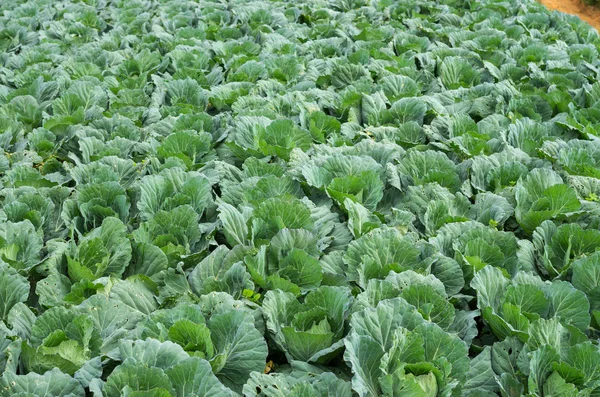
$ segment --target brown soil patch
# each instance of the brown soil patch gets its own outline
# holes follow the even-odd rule
[[[585,4],[580,0],[539,0],[541,4],[552,10],[555,10],[580,17],[582,19],[598,30],[600,30],[600,6],[589,6]]]

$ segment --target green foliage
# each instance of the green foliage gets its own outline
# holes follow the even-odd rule
[[[575,17],[550,12],[532,0],[433,1],[349,0],[264,1],[160,0],[0,0],[0,397],[377,397],[600,396],[600,99],[598,33]]]

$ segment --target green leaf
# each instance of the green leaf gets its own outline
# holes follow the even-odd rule
[[[426,105],[420,98],[402,98],[393,103],[389,111],[392,117],[399,123],[404,123],[414,121],[421,125],[423,124],[423,120],[428,107]]]
[[[309,124],[308,128],[315,141],[323,142],[328,136],[339,132],[341,126],[340,122],[333,117],[327,115],[321,111],[316,111],[309,114]]]
[[[172,341],[180,345],[189,354],[203,358],[211,358],[214,354],[214,349],[209,329],[207,328],[205,324],[198,324],[186,319],[181,319],[174,323],[168,330],[168,338]]]
[[[290,354],[296,359],[309,362],[313,356],[320,351],[325,349],[331,346],[333,341],[334,336],[334,332],[324,332],[325,330],[312,329],[309,331],[298,331],[291,327],[283,327],[282,332],[285,342]]]
[[[161,342],[154,339],[148,338],[145,340],[130,341],[130,340],[121,341],[119,345],[120,354],[122,361],[132,360],[147,367],[155,367],[165,370],[189,358],[189,356],[180,345],[169,341]]]
[[[246,245],[248,238],[249,231],[248,226],[248,222],[252,214],[248,211],[241,212],[233,206],[222,201],[216,200],[219,207],[219,218],[223,225],[223,231],[228,241],[231,246],[240,245]]]
[[[139,275],[129,277],[127,280],[116,280],[110,292],[109,298],[117,300],[122,302],[128,306],[142,313],[146,314],[150,313],[158,308],[158,303],[156,300],[156,296],[158,292],[156,283],[145,276]]]
[[[337,350],[341,347],[341,343],[337,343],[343,335],[345,320],[352,303],[350,292],[347,288],[323,286],[307,294],[304,304],[300,304],[292,293],[275,290],[268,291],[263,302],[263,308],[267,322],[267,327],[278,346],[292,357],[303,361],[324,362],[332,359]]]
[[[133,244],[132,261],[125,273],[128,276],[140,274],[151,277],[168,268],[168,259],[165,253],[158,247],[154,245],[145,243],[140,243],[138,244]]]
[[[416,82],[411,77],[400,75],[387,75],[381,79],[381,85],[384,92],[388,99],[391,101],[405,97],[414,97],[419,95],[420,90]]]
[[[348,211],[348,227],[355,238],[358,238],[381,225],[380,219],[359,203],[355,202],[348,198],[346,198],[343,203],[344,208]]]
[[[418,264],[420,251],[414,245],[409,238],[403,236],[397,229],[387,228],[380,228],[373,231],[350,243],[343,260],[348,264],[348,280],[357,282],[364,289],[368,280],[375,278],[381,279],[386,277],[392,269],[397,272],[404,270],[413,268]]]
[[[119,219],[112,217],[108,217],[103,220],[101,227],[95,229],[86,236],[77,248],[73,256],[67,256],[70,277],[75,281],[80,281],[84,279],[91,280],[108,275],[121,276],[130,262],[132,254],[132,250],[130,242],[127,236],[127,228]]]
[[[571,366],[581,371],[584,376],[583,381],[585,385],[590,386],[597,384],[597,382],[600,378],[600,353],[597,347],[590,342],[588,341],[571,347],[568,351],[565,358],[565,362]]]
[[[242,263],[240,262],[246,250],[240,246],[231,251],[224,246],[220,246],[201,261],[190,273],[188,279],[191,288],[196,294],[201,295],[214,291],[222,291],[227,292],[233,296],[240,297],[244,289],[253,289],[254,285],[250,279],[251,275],[246,270]]]
[[[53,273],[36,284],[36,293],[39,298],[39,302],[46,307],[54,307],[62,304],[65,297],[71,290],[71,283],[67,276],[57,273]]]
[[[144,219],[149,219],[160,210],[169,211],[181,205],[188,204],[195,210],[198,215],[201,215],[212,202],[211,185],[207,178],[194,172],[186,172],[179,168],[170,168],[163,170],[159,175],[149,175],[142,178],[139,184],[141,193],[137,206],[141,214]],[[185,147],[186,152],[174,152],[174,155],[185,156],[181,153],[184,153],[195,148]]]
[[[544,221],[555,217],[561,214],[567,214],[579,210],[581,205],[574,190],[566,185],[562,184],[562,180],[558,174],[552,170],[540,168],[532,170],[526,177],[520,179],[515,188],[515,198],[517,204],[515,208],[515,217],[523,229],[529,234]]]
[[[261,131],[257,137],[261,151],[264,155],[273,156],[277,156],[285,160],[289,160],[290,153],[295,147],[305,151],[312,145],[312,138],[310,133],[294,125],[293,121],[286,119],[272,121],[267,128]]]
[[[418,326],[414,331],[422,336],[424,343],[425,360],[436,364],[438,360],[443,358],[451,364],[451,370],[450,375],[462,382],[466,380],[470,364],[467,355],[468,348],[464,342],[454,335],[446,333],[435,324],[429,324],[425,323]]]
[[[430,285],[422,285],[414,284],[403,290],[400,296],[404,298],[408,303],[416,307],[419,312],[426,320],[436,323],[443,329],[447,329],[453,322],[455,315],[453,305],[443,296]]]
[[[352,381],[353,390],[357,392],[360,396],[376,396],[380,395],[380,390],[379,379],[382,374],[381,368],[379,368],[381,360],[385,353],[382,346],[375,340],[372,337],[351,332],[345,340],[345,344],[346,350],[344,354],[344,358],[352,367],[354,374]]]
[[[317,288],[321,283],[323,276],[323,271],[318,260],[308,254],[302,250],[294,249],[289,252],[287,256],[280,261],[278,274],[282,277],[287,279],[296,285],[304,292]]]
[[[350,322],[353,331],[360,335],[368,336],[373,339],[383,347],[384,351],[388,351],[393,342],[392,333],[382,332],[382,330],[394,330],[401,327],[412,330],[425,321],[413,306],[408,304],[403,298],[395,298],[381,301],[375,308],[367,308],[353,315]]]
[[[356,175],[350,175],[334,178],[328,186],[326,190],[328,195],[332,198],[341,206],[347,199],[361,204],[370,211],[374,211],[377,205],[381,200],[383,196],[383,184],[379,176],[374,171],[368,170]]]
[[[10,222],[6,222],[0,223],[0,259],[7,263],[12,267],[18,270],[29,270],[39,262],[41,257],[40,252],[43,246],[42,236],[38,235],[33,225],[28,219],[24,221],[16,223]]]
[[[5,320],[10,311],[17,303],[26,301],[29,295],[29,291],[30,287],[27,279],[19,274],[15,269],[3,263],[0,263],[0,320]]]
[[[509,283],[502,273],[499,269],[491,266],[487,266],[477,273],[471,282],[471,287],[477,291],[477,304],[480,309],[487,307],[490,307],[496,310],[500,309],[500,303],[502,298]]]
[[[565,396],[566,397],[576,397],[580,395],[575,385],[566,382],[557,372],[553,372],[547,379],[543,387],[543,392],[542,390],[544,396],[553,397]]]
[[[585,333],[590,323],[590,304],[584,293],[574,288],[570,283],[562,281],[555,281],[548,288],[547,292],[549,296],[550,304],[550,310],[549,315],[555,316],[559,318],[562,323],[572,325]]]
[[[387,108],[386,104],[387,100],[383,93],[377,92],[371,95],[362,95],[361,109],[362,113],[361,117],[365,125],[370,125],[374,126],[379,125],[383,122],[387,112]]]
[[[84,395],[85,393],[83,388],[79,382],[68,375],[55,368],[47,372],[42,375],[32,372],[25,375],[18,375],[9,371],[5,372],[0,379],[0,395],[4,397],[14,396],[22,393],[25,395],[41,396],[66,397]]]
[[[492,350],[490,346],[486,346],[483,351],[471,360],[470,367],[463,391],[468,394],[477,395],[478,391],[484,391],[492,393],[498,392],[500,388],[495,378],[495,374],[492,367]]]
[[[235,390],[241,390],[241,386],[245,383],[252,371],[262,371],[265,367],[267,352],[267,345],[262,335],[255,327],[253,317],[242,311],[229,310],[217,314],[213,314],[208,323],[216,353],[224,356],[225,363],[215,372],[218,378],[227,386]]]
[[[100,349],[102,353],[114,357],[117,353],[118,345],[119,341],[125,337],[129,331],[135,327],[136,323],[142,319],[142,313],[121,301],[109,298],[104,295],[95,295],[84,301],[78,308],[81,312],[86,314],[94,323],[100,334],[102,344]]]
[[[554,274],[555,272],[564,273],[569,269],[572,259],[576,259],[593,252],[600,248],[600,232],[595,230],[585,230],[577,224],[567,224],[559,226],[551,237],[550,241],[546,241],[545,251],[552,264],[552,268],[547,270],[550,274]]]
[[[140,363],[136,363],[130,361],[117,366],[108,377],[103,388],[103,393],[105,397],[114,396],[121,396],[126,387],[129,391],[144,391],[148,392],[154,389],[164,389],[174,395],[174,390],[168,377],[161,368],[148,367]]]
[[[600,283],[600,254],[595,253],[589,256],[584,257],[573,262],[572,267],[572,276],[571,281],[574,287],[584,292],[587,296],[592,310],[600,310]]]
[[[311,210],[301,201],[296,199],[292,200],[284,200],[277,198],[272,198],[261,203],[254,213],[255,219],[253,227],[253,231],[256,236],[262,238],[267,238],[271,237],[283,229],[303,229],[312,230],[314,226],[314,222],[311,218]],[[260,224],[256,220],[262,221]]]
[[[501,340],[503,340],[509,337],[517,337],[519,340],[526,341],[528,336],[527,331],[529,324],[527,320],[518,310],[519,309],[509,305],[507,309],[511,307],[512,311],[507,310],[506,313],[502,313],[502,316],[495,313],[491,307],[485,307],[482,311],[482,317],[492,330],[495,335]]]
[[[467,87],[472,86],[478,83],[480,79],[479,74],[470,64],[467,59],[459,57],[445,57],[443,60],[439,68],[439,75],[442,82],[446,88],[451,90],[461,87]]]
[[[218,397],[235,396],[237,395],[223,385],[212,372],[211,366],[207,361],[200,358],[193,357],[177,364],[165,371],[175,389],[174,396],[181,397],[185,397],[189,396],[196,397]]]
[[[531,285],[523,284],[521,285],[509,286],[506,291],[505,301],[519,307],[522,312],[527,313],[537,314],[545,318],[549,309],[549,301],[543,292],[539,289]]]
[[[102,377],[102,364],[101,357],[97,356],[87,361],[83,365],[79,370],[75,372],[74,377],[76,379],[85,387],[89,387],[90,383],[95,379]]]
[[[403,176],[406,175],[412,179],[413,184],[418,185],[424,185],[428,183],[436,182],[441,186],[448,188],[452,192],[458,190],[460,183],[459,177],[456,170],[456,165],[444,153],[431,150],[424,151],[414,150],[409,150],[403,158],[398,166],[398,173]]]
[[[528,385],[530,392],[536,392],[540,391],[552,371],[552,364],[560,360],[559,356],[551,346],[542,346],[541,348],[531,353],[530,360],[530,375],[528,381]]]
[[[175,157],[181,159],[188,169],[193,169],[196,164],[200,164],[206,162],[212,143],[212,139],[211,135],[205,132],[198,133],[194,131],[184,131],[177,131],[167,137],[156,150],[161,159],[167,159],[171,157]]]
[[[441,255],[438,257],[432,258],[434,261],[431,267],[431,273],[442,282],[446,290],[447,295],[451,296],[456,294],[464,287],[465,283],[463,272],[459,264],[456,260]]]

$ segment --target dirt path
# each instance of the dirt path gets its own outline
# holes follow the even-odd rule
[[[600,6],[590,6],[586,5],[580,0],[538,0],[544,5],[551,10],[555,10],[570,14],[579,16],[583,20],[587,22],[598,30],[600,30]]]

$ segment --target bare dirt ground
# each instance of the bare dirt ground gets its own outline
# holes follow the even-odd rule
[[[540,0],[541,4],[545,5],[548,9],[555,10],[570,14],[579,16],[583,20],[587,22],[598,30],[600,30],[600,6],[590,6],[586,5],[580,0]]]

